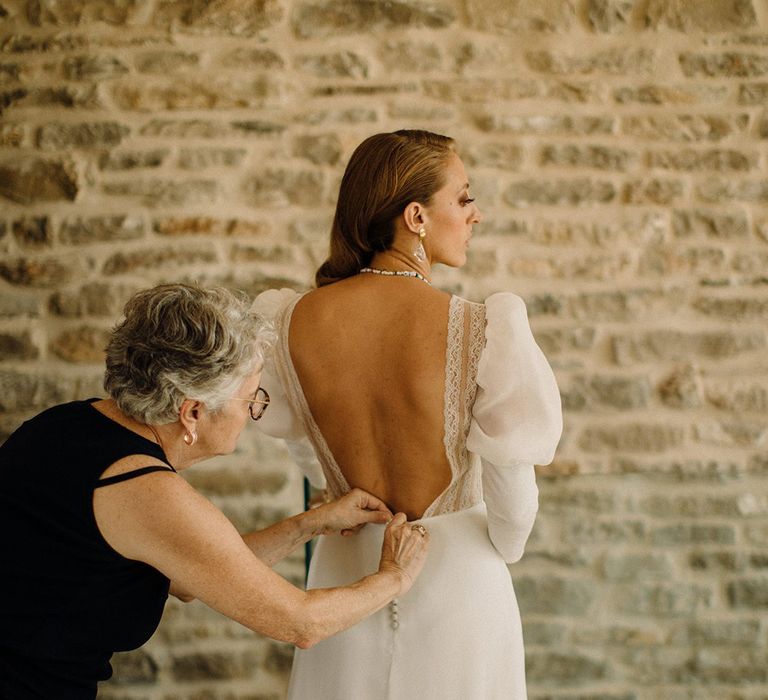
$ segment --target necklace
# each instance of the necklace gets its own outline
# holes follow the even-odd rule
[[[412,277],[420,280],[431,286],[431,282],[423,275],[417,271],[409,270],[385,270],[376,268],[366,267],[359,270],[360,273],[371,273],[379,275],[389,276]]]
[[[149,424],[146,424],[149,429],[152,433],[157,443],[161,448],[162,449],[164,449],[161,442],[160,438],[157,432],[153,426]]]

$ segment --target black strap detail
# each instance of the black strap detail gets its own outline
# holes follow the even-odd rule
[[[132,479],[147,473],[162,471],[166,471],[176,473],[176,470],[172,467],[158,466],[148,466],[113,476],[100,479],[95,484],[94,488],[97,488]]]

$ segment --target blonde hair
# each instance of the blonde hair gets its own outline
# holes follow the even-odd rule
[[[250,301],[243,295],[237,295],[223,288],[205,289],[194,285],[168,284],[137,292],[124,307],[125,319],[114,327],[106,350],[105,389],[124,413],[142,422],[160,424],[175,421],[185,398],[195,398],[214,411],[218,410],[248,376],[256,370],[273,341],[273,332],[266,323],[250,311]]]
[[[316,272],[316,285],[320,287],[356,274],[363,267],[367,266],[375,252],[385,250],[391,246],[394,238],[394,222],[410,202],[418,202],[427,206],[436,191],[444,185],[446,163],[454,148],[454,139],[427,131],[413,130],[401,130],[396,132],[376,134],[363,141],[352,154],[342,179],[331,233],[329,256]]]

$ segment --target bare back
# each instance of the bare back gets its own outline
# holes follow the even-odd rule
[[[310,411],[349,486],[363,488],[384,500],[393,510],[405,512],[411,520],[420,516],[451,482],[451,468],[446,456],[444,440],[444,412],[447,328],[450,296],[415,279],[384,279],[361,275],[308,293],[297,303],[291,318],[289,340],[291,358]]]

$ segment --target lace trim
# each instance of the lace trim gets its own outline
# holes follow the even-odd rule
[[[449,307],[448,332],[446,351],[446,367],[444,421],[444,444],[452,475],[451,483],[425,512],[423,517],[462,510],[480,502],[482,495],[479,465],[476,460],[471,460],[466,448],[466,440],[471,420],[471,411],[476,395],[476,380],[478,363],[484,344],[484,305],[475,304],[454,296]]]
[[[297,413],[312,444],[326,478],[329,495],[333,498],[338,498],[351,490],[349,486],[312,415],[290,355],[289,340],[290,321],[296,304],[303,294],[290,302],[277,317],[276,324],[278,338],[275,348],[275,365],[289,401],[297,409]]]

